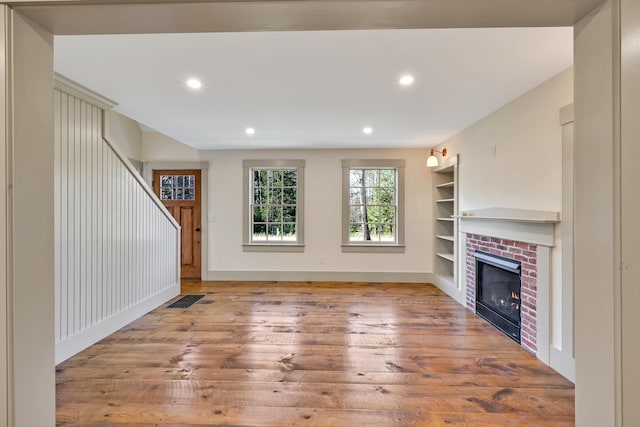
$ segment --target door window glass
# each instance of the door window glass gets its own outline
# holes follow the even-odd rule
[[[195,200],[195,175],[160,175],[160,200]]]

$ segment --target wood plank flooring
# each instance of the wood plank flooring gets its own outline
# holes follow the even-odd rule
[[[62,426],[341,426],[474,426],[574,426],[574,385],[430,284],[409,284],[230,282],[183,282],[183,293],[204,293],[205,297],[188,309],[157,309],[57,367],[57,425]]]

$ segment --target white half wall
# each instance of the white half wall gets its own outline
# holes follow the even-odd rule
[[[128,161],[125,154],[117,146],[103,138],[104,109],[57,89],[54,100],[55,126],[54,138],[55,244],[55,314],[56,364],[61,362],[172,298],[180,292],[179,269],[179,226]],[[126,141],[126,135],[121,135],[121,143]]]

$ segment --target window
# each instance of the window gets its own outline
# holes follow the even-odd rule
[[[297,169],[277,169],[251,168],[252,184],[250,200],[251,220],[251,241],[256,242],[266,242],[297,241],[296,219],[297,201]]]
[[[160,175],[160,196],[161,200],[195,200],[195,175]]]
[[[303,210],[304,160],[247,160],[243,161],[245,194],[244,201],[244,251],[302,251],[304,242],[303,235]]]
[[[343,237],[342,241],[343,251],[352,252],[356,251],[371,252],[402,252],[404,248],[404,215],[403,211],[404,197],[404,160],[343,160]]]

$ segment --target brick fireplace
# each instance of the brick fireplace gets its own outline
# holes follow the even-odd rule
[[[521,262],[521,345],[533,354],[537,354],[537,332],[536,328],[537,292],[537,245],[529,243],[471,233],[467,233],[465,246],[466,260],[465,270],[466,282],[466,307],[475,313],[476,301],[475,291],[476,287],[476,267],[474,255],[477,250],[516,260]]]
[[[555,212],[500,208],[489,208],[461,212],[459,230],[462,235],[460,252],[462,264],[460,285],[466,307],[475,313],[476,305],[476,251],[482,252],[520,262],[520,345],[549,366],[552,352],[558,354],[551,344],[551,257],[555,242],[555,226],[559,221],[559,213]]]

